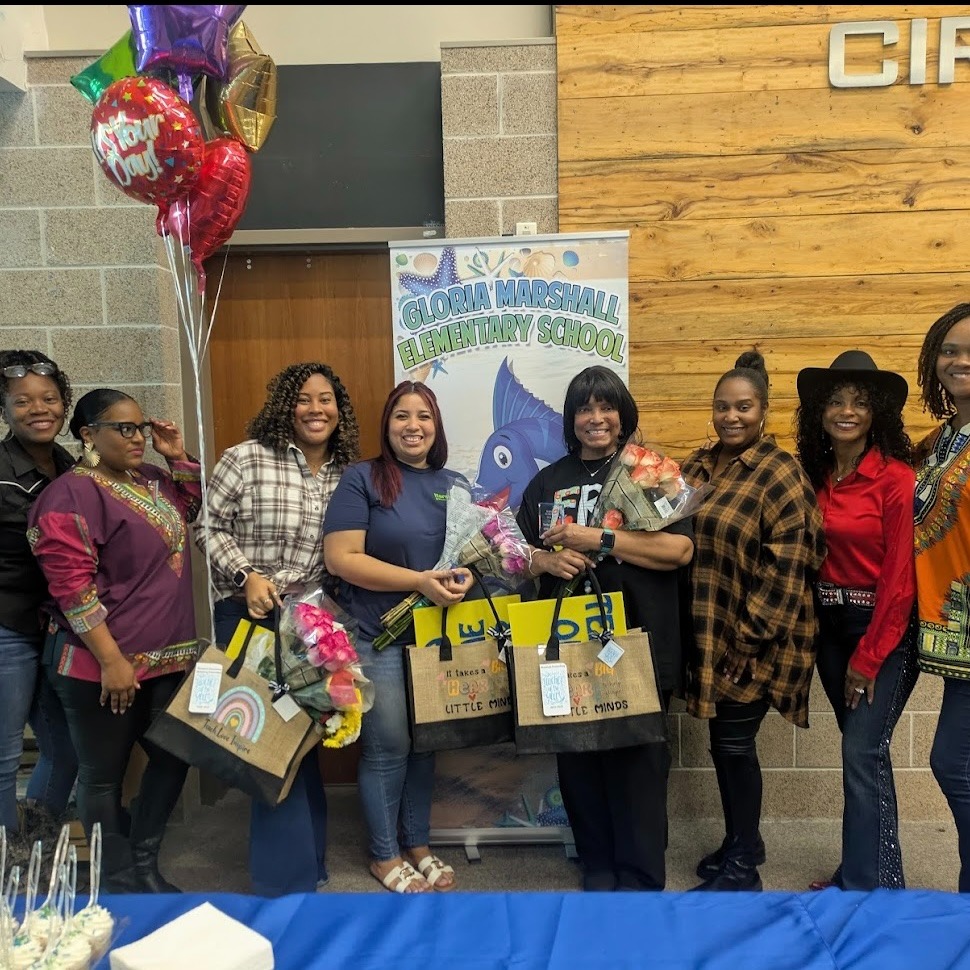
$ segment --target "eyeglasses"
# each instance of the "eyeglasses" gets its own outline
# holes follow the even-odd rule
[[[17,364],[3,367],[2,372],[3,376],[7,378],[22,378],[26,376],[29,371],[41,376],[52,376],[57,373],[57,369],[54,364],[42,362],[38,362],[29,365]]]
[[[150,438],[152,430],[152,421],[147,421],[139,424],[131,422],[96,422],[88,425],[88,427],[95,428],[113,428],[118,431],[123,438],[130,439],[134,437],[136,431],[140,432],[143,438],[147,439]]]

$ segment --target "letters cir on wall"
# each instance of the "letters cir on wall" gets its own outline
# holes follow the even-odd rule
[[[880,68],[868,73],[846,73],[847,59],[847,41],[851,51],[851,37],[867,35],[881,36],[883,45],[887,47],[899,43],[899,25],[893,21],[877,20],[838,24],[833,27],[829,39],[829,80],[832,86],[839,88],[879,87],[892,85],[899,78],[899,62],[891,57],[882,60]],[[970,60],[970,46],[956,43],[959,31],[970,28],[970,17],[947,17],[939,19],[939,33],[938,84],[954,83],[955,64],[958,59]],[[926,83],[928,23],[927,19],[912,19],[911,24],[909,55],[909,84],[918,85]]]

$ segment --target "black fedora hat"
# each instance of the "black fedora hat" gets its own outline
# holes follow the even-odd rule
[[[888,393],[896,406],[901,410],[905,404],[908,394],[908,383],[902,376],[894,372],[879,369],[870,355],[862,350],[850,350],[839,354],[828,368],[811,367],[802,369],[798,374],[796,384],[800,401],[804,403],[817,389],[861,380],[878,387]]]

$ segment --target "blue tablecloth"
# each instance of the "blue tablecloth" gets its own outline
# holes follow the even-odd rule
[[[881,970],[939,970],[970,967],[970,898],[944,892],[912,890],[845,893],[831,889],[817,893],[710,894],[692,893],[464,893],[403,896],[388,894],[337,894],[297,895],[275,900],[232,894],[104,897],[102,902],[114,913],[121,929],[115,947],[135,940],[205,900],[272,941],[279,970],[533,970],[639,970],[646,967],[685,970],[793,970],[877,968]]]

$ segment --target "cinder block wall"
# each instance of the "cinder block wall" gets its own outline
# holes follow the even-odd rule
[[[88,65],[93,58],[53,57],[29,58],[27,92],[0,92],[0,345],[5,348],[37,348],[50,355],[69,375],[77,397],[94,386],[114,386],[136,397],[146,414],[183,422],[180,339],[171,275],[163,266],[164,253],[154,229],[156,208],[129,198],[106,179],[96,161],[90,145],[91,106],[70,83],[70,77]]]
[[[556,40],[442,46],[442,97],[446,232],[453,239],[514,233],[516,221],[536,221],[538,233],[558,232]],[[842,812],[840,737],[835,718],[818,682],[811,693],[811,728],[797,730],[775,712],[769,714],[759,736],[759,752],[765,776],[764,815],[770,818],[838,818]],[[908,820],[949,820],[949,809],[927,765],[942,695],[942,680],[923,674],[894,733],[892,748],[901,818]],[[681,817],[719,817],[721,808],[708,745],[708,725],[686,714],[683,704],[675,701],[672,717],[674,768],[671,787],[671,813]]]

